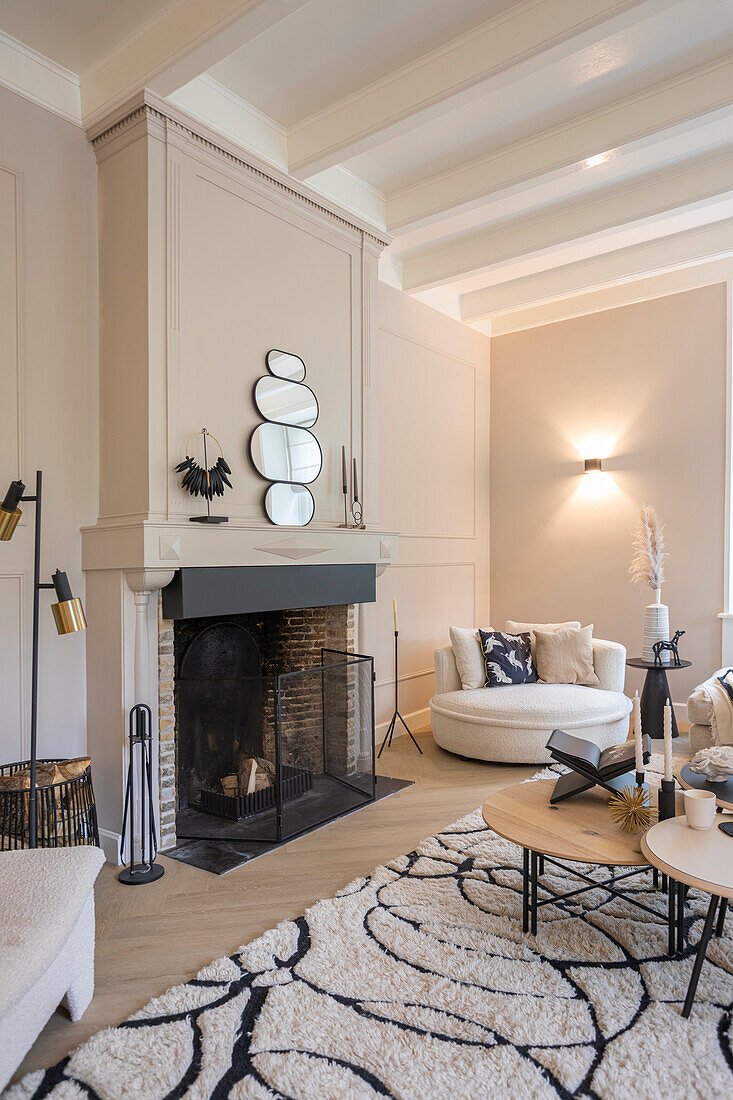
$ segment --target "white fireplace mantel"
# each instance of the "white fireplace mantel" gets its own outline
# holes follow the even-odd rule
[[[104,570],[174,570],[184,567],[215,567],[314,564],[375,564],[379,573],[396,559],[398,538],[395,533],[330,527],[317,528],[249,527],[233,524],[210,526],[184,522],[157,522],[144,521],[122,525],[101,523],[83,530],[82,563],[85,571]]]

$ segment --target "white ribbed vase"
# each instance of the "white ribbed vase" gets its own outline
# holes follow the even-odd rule
[[[642,655],[643,660],[648,663],[653,663],[655,658],[653,645],[660,640],[669,640],[670,636],[669,621],[669,608],[661,602],[661,589],[654,590],[655,602],[649,605],[645,609]],[[669,651],[664,651],[661,656],[662,664],[668,664],[670,656]]]

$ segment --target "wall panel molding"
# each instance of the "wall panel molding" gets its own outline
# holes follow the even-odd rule
[[[4,703],[0,720],[0,744],[3,754],[2,760],[25,759],[29,750],[28,737],[28,719],[26,702],[28,673],[26,653],[27,619],[25,611],[26,578],[24,572],[0,572],[0,606],[4,640],[7,647],[0,672],[0,681]],[[13,613],[16,624],[14,646],[11,626]],[[13,736],[13,724],[18,723],[17,740]],[[16,702],[15,706],[10,702],[15,696]],[[11,586],[15,588],[15,592],[10,591]]]

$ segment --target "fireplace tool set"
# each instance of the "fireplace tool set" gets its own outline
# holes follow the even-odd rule
[[[129,758],[122,828],[122,842],[124,854],[126,828],[129,824],[129,837],[127,843],[129,863],[118,875],[118,880],[124,884],[147,884],[163,876],[164,868],[155,862],[157,843],[153,805],[152,762],[152,716],[150,706],[140,703],[131,708],[129,719]],[[136,822],[136,803],[135,780],[136,771],[140,781],[139,804],[140,822]],[[139,860],[136,856],[136,837],[139,837]]]

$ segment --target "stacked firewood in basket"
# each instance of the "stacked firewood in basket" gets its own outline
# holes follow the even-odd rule
[[[221,783],[224,793],[232,797],[249,795],[257,791],[268,788],[274,784],[276,771],[274,764],[263,758],[246,755],[241,755],[238,761],[238,772],[227,776],[221,779]]]
[[[80,788],[75,784],[71,787],[64,785],[81,778],[91,765],[89,756],[56,761],[39,761],[36,768],[37,810],[37,841],[40,846],[52,846],[73,843],[92,843],[91,834],[85,823],[94,803],[90,785]],[[25,765],[9,774],[0,775],[0,851],[27,846],[29,838],[30,798],[30,765]]]

